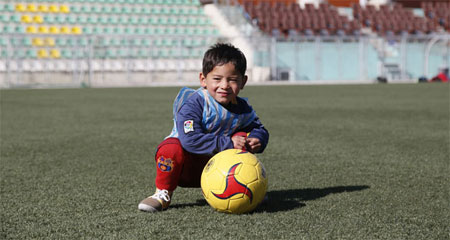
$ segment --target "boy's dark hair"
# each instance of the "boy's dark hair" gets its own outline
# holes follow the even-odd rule
[[[243,53],[237,48],[230,44],[224,43],[217,43],[209,48],[204,55],[202,72],[204,76],[205,76],[214,69],[215,66],[220,66],[228,63],[232,63],[237,71],[243,76],[245,75],[246,67],[246,59]]]

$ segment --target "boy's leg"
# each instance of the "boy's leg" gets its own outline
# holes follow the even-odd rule
[[[152,212],[159,211],[167,209],[170,203],[173,190],[177,187],[178,183],[184,163],[187,157],[186,153],[181,146],[180,141],[176,138],[167,138],[158,146],[155,158],[157,172],[155,182],[157,188],[155,194],[143,200],[138,206],[139,209],[143,211]]]
[[[205,166],[211,157],[210,156],[191,154],[192,153],[187,153],[188,157],[186,157],[184,164],[178,184],[178,186],[183,187],[200,187],[201,175],[203,171],[204,166]]]
[[[155,157],[157,174],[156,172],[155,186],[159,189],[164,189],[169,191],[173,191],[177,187],[184,164],[188,158],[188,154],[183,149],[180,142],[177,138],[168,138],[163,141],[158,147]]]

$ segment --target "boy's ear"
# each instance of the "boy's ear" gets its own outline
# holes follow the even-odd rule
[[[205,75],[201,72],[200,71],[199,78],[201,87],[206,88],[206,76],[203,76]]]
[[[246,75],[245,74],[242,80],[242,83],[240,89],[243,89],[248,79],[248,76]]]

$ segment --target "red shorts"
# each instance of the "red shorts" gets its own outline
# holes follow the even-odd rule
[[[177,186],[186,187],[200,187],[200,181],[203,168],[211,157],[209,156],[192,154],[183,149],[178,138],[168,138],[159,144],[155,157],[157,173],[155,182],[157,189],[165,189],[172,192]]]

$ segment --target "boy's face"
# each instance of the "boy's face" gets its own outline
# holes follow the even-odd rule
[[[200,73],[200,82],[202,87],[206,88],[209,93],[216,101],[225,106],[231,102],[235,102],[236,97],[244,86],[247,80],[247,76],[242,76],[235,68],[234,64],[230,63],[227,63],[223,65],[218,65],[214,67],[212,71],[207,74],[205,77],[203,73]]]

